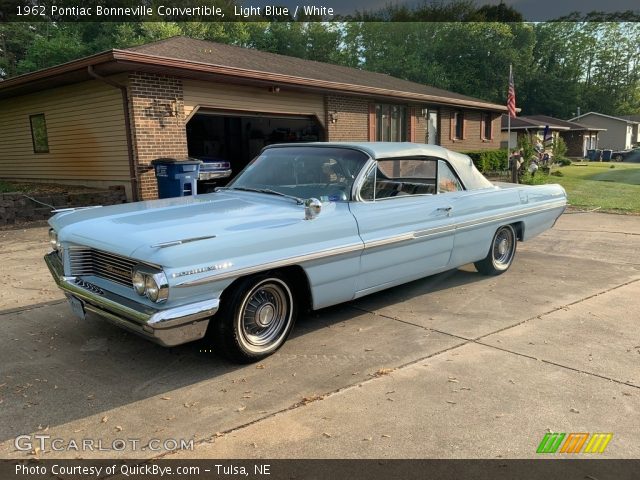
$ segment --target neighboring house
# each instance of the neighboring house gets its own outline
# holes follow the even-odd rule
[[[128,49],[116,49],[0,82],[0,178],[78,184],[91,186],[124,185],[131,200],[157,198],[156,182],[149,162],[159,157],[207,156],[231,160],[234,175],[268,143],[323,140],[334,141],[413,141],[438,144],[459,151],[500,148],[500,115],[507,110],[505,106],[381,74],[183,37],[177,37]]]
[[[599,144],[598,148],[616,150],[623,150],[631,148],[634,144],[638,143],[638,128],[639,122],[619,117],[611,116],[595,112],[590,112],[568,120],[571,121],[578,121],[582,124],[594,127],[606,129],[599,135]]]
[[[619,117],[629,121],[635,122],[632,127],[632,142],[633,146],[640,145],[640,113],[635,115],[627,115]]]
[[[579,123],[567,121],[544,115],[531,115],[511,119],[511,145],[513,149],[522,136],[527,135],[534,146],[537,141],[543,142],[544,129],[548,126],[554,139],[561,137],[567,145],[567,157],[586,157],[587,151],[598,147],[599,134],[606,129],[587,126]],[[507,115],[503,115],[502,123],[503,141],[503,146],[506,146],[508,123]]]

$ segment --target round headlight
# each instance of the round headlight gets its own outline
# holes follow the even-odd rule
[[[138,270],[134,270],[132,274],[132,281],[133,287],[135,291],[138,295],[145,295],[145,275]]]
[[[153,275],[148,275],[145,279],[145,294],[150,300],[154,302],[158,301],[160,288],[156,282]]]
[[[49,240],[52,248],[57,251],[59,249],[60,245],[58,241],[58,238],[57,233],[52,227],[49,231]]]

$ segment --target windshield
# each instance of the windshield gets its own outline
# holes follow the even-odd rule
[[[352,149],[333,147],[301,147],[269,148],[250,163],[228,187],[250,189],[269,190],[300,198],[317,198],[324,202],[331,201],[347,201],[351,199],[351,191],[355,178],[368,159],[366,154]]]

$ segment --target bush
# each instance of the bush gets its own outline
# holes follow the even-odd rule
[[[555,171],[550,174],[550,175],[558,177],[563,177],[564,175],[562,171]]]
[[[552,150],[553,157],[557,159],[561,159],[566,156],[567,148],[566,144],[563,138],[558,136],[553,143]]]
[[[565,157],[563,157],[557,159],[557,163],[561,165],[562,166],[568,166],[572,164],[572,161],[569,159]]]
[[[537,173],[534,175],[527,171],[519,176],[519,181],[521,184],[536,185],[541,185],[547,183],[548,176],[540,172],[535,172]]]
[[[609,169],[610,168],[611,169],[615,168],[615,165],[610,165]]]
[[[476,167],[480,172],[499,171],[503,171],[508,170],[507,150],[485,150],[481,151],[463,152],[471,158]]]

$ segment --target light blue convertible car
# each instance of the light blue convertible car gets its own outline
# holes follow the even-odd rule
[[[468,156],[435,146],[406,143],[310,143],[267,146],[229,185],[210,194],[61,212],[51,218],[50,240],[54,251],[44,257],[56,282],[67,295],[73,311],[82,318],[90,311],[116,324],[168,347],[206,338],[217,351],[239,362],[255,361],[273,353],[287,340],[299,310],[323,308],[469,263],[486,276],[504,273],[513,261],[518,240],[527,240],[552,227],[566,207],[566,192],[558,185],[530,186],[506,184],[494,185],[479,173]]]

